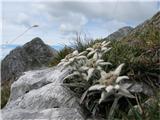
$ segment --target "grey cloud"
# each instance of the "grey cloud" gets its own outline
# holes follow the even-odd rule
[[[89,20],[100,19],[102,20],[104,24],[108,22],[108,21],[112,21],[115,20],[120,22],[126,22],[139,23],[145,20],[151,16],[157,11],[158,11],[157,4],[159,4],[155,1],[145,2],[134,1],[130,2],[119,2],[121,1],[113,2],[72,2],[64,2],[60,1],[62,2],[53,2],[36,4],[35,7],[36,7],[43,12],[47,13],[53,21],[55,21],[60,24],[59,25],[61,31],[66,32],[72,32],[77,31],[82,29]]]
[[[116,2],[101,2],[97,3],[93,2],[61,2],[45,3],[44,5],[46,9],[47,12],[55,17],[63,16],[67,16],[70,12],[79,13],[80,13],[87,17],[95,19],[93,18],[99,18],[107,20],[112,19],[128,21],[128,20],[135,21],[142,21],[151,16],[158,10],[157,6],[158,2],[154,1],[146,2],[139,1],[125,2],[118,1]]]
[[[30,20],[28,15],[24,13],[20,13],[17,17],[17,19],[13,21],[17,24],[21,24],[25,26],[26,27],[30,27],[31,25],[30,21],[28,20]]]
[[[60,30],[63,32],[75,32],[81,30],[83,26],[87,23],[87,21],[86,17],[84,17],[84,16],[80,14],[75,14],[73,13],[69,15],[68,18],[66,16],[66,21],[63,21],[60,25]]]

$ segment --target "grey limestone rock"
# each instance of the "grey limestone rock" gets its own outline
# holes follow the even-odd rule
[[[79,99],[75,96],[73,92],[63,85],[63,78],[67,75],[68,75],[70,71],[69,69],[65,69],[62,71],[63,67],[59,67],[49,68],[41,70],[36,70],[25,72],[23,76],[22,76],[16,81],[12,84],[11,89],[11,93],[10,98],[7,104],[2,110],[2,116],[3,120],[22,120],[33,119],[58,120],[84,120],[83,110],[79,104]]]

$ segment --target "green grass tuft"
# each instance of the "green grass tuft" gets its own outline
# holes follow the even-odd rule
[[[7,104],[10,94],[10,88],[11,84],[7,82],[4,82],[6,83],[2,85],[1,88],[1,102],[0,100],[1,105],[1,109]]]
[[[65,56],[73,51],[73,48],[66,46],[61,50],[57,52],[59,53],[56,54],[56,56],[54,56],[53,60],[49,63],[49,67],[51,67],[57,65],[60,61],[61,59],[65,58]]]

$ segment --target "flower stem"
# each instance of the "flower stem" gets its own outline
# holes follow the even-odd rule
[[[119,100],[121,97],[122,96],[119,96],[115,98],[113,103],[110,109],[109,116],[108,114],[108,119],[106,120],[113,120],[114,118],[114,113],[117,106],[117,104]]]

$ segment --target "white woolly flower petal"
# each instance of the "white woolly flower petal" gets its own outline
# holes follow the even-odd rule
[[[120,95],[131,98],[135,98],[136,97],[132,95],[128,90],[121,87],[120,88],[118,94],[119,95]]]
[[[86,97],[89,91],[100,91],[106,87],[107,86],[103,85],[97,84],[98,85],[94,85],[89,88],[89,89],[84,92],[81,98],[80,103],[81,104],[82,104]]]
[[[56,66],[60,66],[64,64],[66,62],[61,62]]]
[[[100,98],[98,103],[100,104],[101,103],[106,99],[108,93],[106,91],[102,91],[101,96],[101,98]]]
[[[114,74],[119,76],[120,73],[124,65],[124,63],[123,63],[119,65],[114,72]]]
[[[64,62],[63,66],[66,66],[71,65],[72,62]]]
[[[88,75],[87,80],[88,81],[91,77],[92,76],[95,69],[94,68],[90,68],[88,71]]]
[[[104,51],[108,49],[109,48],[103,47],[102,46],[101,50]]]
[[[110,41],[104,44],[103,45],[104,47],[108,46],[111,42]]]
[[[109,62],[102,62],[98,64],[101,65],[103,66],[106,65],[113,65]]]
[[[114,87],[112,85],[108,85],[110,86],[107,86],[105,90],[108,92],[109,92],[113,91]]]
[[[101,43],[102,45],[106,44],[106,41],[104,41]]]
[[[73,62],[75,59],[76,58],[71,58],[70,57],[69,62]]]
[[[76,56],[77,55],[79,54],[77,50],[76,50],[74,51],[73,51],[72,55]]]
[[[85,55],[89,52],[85,51],[82,51],[84,52],[79,53],[79,56],[84,55]]]
[[[81,98],[80,103],[81,104],[82,104],[86,97],[89,91],[96,91],[96,90],[100,91],[105,88],[105,85],[101,85],[97,84],[98,85],[94,85],[89,88],[89,89],[84,92]]]
[[[118,89],[119,91],[120,87],[119,85],[115,85],[114,87],[117,91]]]
[[[103,58],[102,57],[102,53],[100,52],[101,53],[97,53],[98,57],[97,59]]]
[[[61,62],[65,62],[67,60],[65,59],[61,59]]]
[[[82,66],[80,69],[80,70],[84,70],[85,71],[89,69],[90,68],[86,66]]]
[[[100,73],[101,75],[101,79],[105,79],[105,76],[108,74],[104,71],[102,69]]]
[[[97,52],[93,55],[93,59],[96,60],[98,59],[98,53]]]
[[[98,70],[102,70],[102,67],[98,66],[97,67]]]
[[[71,78],[76,75],[80,75],[81,74],[77,71],[76,71],[71,74],[65,77],[64,79]]]
[[[95,53],[95,51],[92,51],[88,53],[87,57],[89,57]]]
[[[99,58],[96,62],[96,66],[97,65],[102,62],[104,62],[104,60],[100,59]]]
[[[111,50],[111,46],[110,48],[107,48],[103,53],[103,54]]]
[[[81,58],[79,59],[78,57],[77,61],[76,61],[79,66],[82,66],[86,64],[86,60],[88,59],[84,58]]]
[[[118,83],[125,79],[129,79],[129,77],[127,76],[120,76],[116,79],[116,83]]]
[[[88,93],[88,90],[86,90],[82,95],[80,100],[80,104],[82,104],[86,97]]]
[[[94,49],[90,47],[90,48],[85,49],[88,51],[93,51]]]
[[[76,59],[87,59],[87,57],[85,56],[80,56],[76,57]]]
[[[91,86],[88,90],[88,91],[101,90],[105,88],[107,86],[103,85],[98,84]]]

